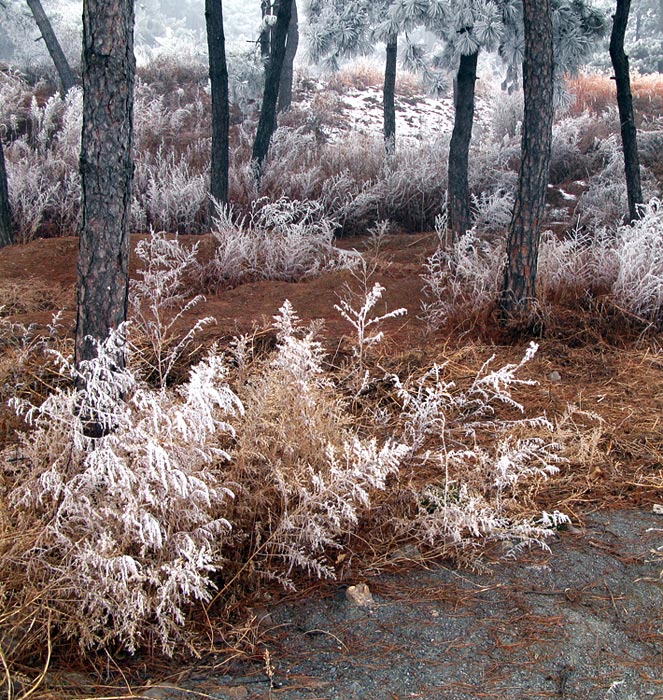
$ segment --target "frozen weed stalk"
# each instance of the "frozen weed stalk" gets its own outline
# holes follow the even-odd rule
[[[182,246],[177,236],[169,239],[164,232],[151,232],[149,238],[140,240],[136,246],[136,255],[144,267],[137,270],[138,278],[130,281],[130,303],[133,314],[132,320],[138,336],[135,345],[145,343],[148,348],[139,350],[138,354],[142,362],[148,369],[148,375],[155,375],[160,387],[164,387],[176,363],[202,329],[216,320],[212,316],[200,319],[180,338],[176,327],[185,315],[205,299],[201,294],[187,300],[186,281],[197,267],[198,242],[187,250]]]

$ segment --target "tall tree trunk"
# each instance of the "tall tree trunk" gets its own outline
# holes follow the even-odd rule
[[[6,169],[2,142],[0,139],[0,248],[14,243],[14,236],[11,213]]]
[[[205,16],[206,20],[212,105],[212,133],[210,187],[211,198],[209,211],[210,221],[216,213],[215,201],[225,205],[228,201],[229,145],[229,98],[228,75],[225,47],[222,0],[205,0]]]
[[[629,220],[633,221],[639,218],[638,206],[643,202],[637,141],[637,133],[635,123],[629,73],[629,60],[624,51],[624,42],[630,8],[630,0],[617,0],[616,12],[613,18],[613,24],[610,43],[610,55],[615,74],[617,90],[617,100],[620,119],[629,212]]]
[[[78,304],[75,351],[76,364],[95,356],[95,348],[90,339],[103,340],[126,319],[129,275],[129,222],[133,165],[131,150],[132,139],[135,62],[133,47],[134,0],[83,0],[83,121],[80,164],[82,183],[82,219],[79,242],[78,271]],[[120,365],[125,359],[121,357],[117,360]]]
[[[57,38],[50,22],[43,8],[40,0],[26,0],[43,38],[50,56],[53,61],[61,83],[63,94],[66,94],[77,82]]]
[[[299,43],[299,37],[298,14],[296,0],[292,0],[291,15],[288,29],[284,62],[280,82],[278,102],[278,112],[284,112],[290,109],[292,102],[292,94],[294,74],[294,63]]]
[[[270,55],[271,43],[271,29],[267,22],[266,17],[272,15],[272,7],[271,0],[261,0],[261,15],[263,22],[258,41],[260,48],[261,58],[266,72],[267,69]]]
[[[455,83],[454,123],[450,145],[448,171],[448,196],[449,223],[454,241],[471,228],[471,219],[469,199],[468,169],[469,151],[473,125],[475,102],[475,85],[477,74],[478,51],[469,55],[461,55],[459,67]]]
[[[395,93],[397,66],[397,55],[398,47],[397,36],[395,35],[389,39],[386,48],[386,59],[383,92],[383,114],[385,147],[386,153],[390,155],[395,153],[396,126],[395,103]]]
[[[292,4],[290,0],[279,0],[275,24],[272,35],[270,58],[267,68],[264,92],[260,116],[252,153],[254,172],[257,184],[259,185],[265,160],[269,149],[270,142],[277,125],[276,111],[281,73],[284,61],[287,33],[290,20]]]
[[[524,116],[522,131],[521,160],[516,198],[508,235],[507,254],[501,302],[503,320],[523,315],[530,311],[532,303],[536,297],[536,277],[542,218],[548,181],[553,117],[553,34],[551,0],[523,0],[525,48],[523,64]]]

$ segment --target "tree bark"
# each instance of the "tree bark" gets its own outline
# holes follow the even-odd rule
[[[291,0],[279,0],[278,5],[276,23],[273,29],[272,36],[270,58],[267,68],[262,106],[252,153],[253,167],[257,184],[259,185],[265,160],[269,149],[270,142],[277,125],[276,111],[280,80],[285,54],[286,39],[291,13]]]
[[[523,318],[529,312],[536,297],[536,277],[542,218],[548,181],[553,117],[553,34],[551,0],[523,0],[525,46],[523,66],[524,108],[521,149],[521,161],[516,198],[508,235],[507,254],[501,302],[502,321],[519,317]]]
[[[53,61],[61,83],[63,94],[66,94],[77,82],[73,72],[70,67],[50,22],[43,8],[40,0],[26,0],[43,38],[50,56]]]
[[[12,222],[7,176],[2,142],[0,139],[0,248],[14,243],[14,234]]]
[[[640,217],[638,207],[643,201],[637,140],[630,81],[628,56],[624,53],[624,42],[630,8],[631,0],[617,0],[616,12],[614,16],[610,42],[610,54],[616,80],[618,110],[620,118],[621,132],[630,222]]]
[[[287,34],[286,47],[283,67],[280,82],[278,102],[278,112],[284,112],[290,109],[292,102],[292,94],[294,74],[294,63],[298,48],[299,39],[298,13],[296,0],[292,0],[291,15]]]
[[[397,53],[398,49],[397,36],[393,36],[389,40],[386,47],[386,59],[383,92],[383,112],[384,134],[385,150],[388,155],[393,155],[395,152],[396,126],[395,103],[395,93],[397,66]]]
[[[126,319],[129,275],[129,222],[133,165],[131,150],[133,120],[132,116],[135,68],[133,46],[134,0],[83,0],[83,121],[80,166],[82,182],[82,219],[79,242],[78,271],[78,305],[75,350],[76,365],[95,356],[95,347],[91,339],[102,341]],[[121,365],[125,358],[118,358]]]
[[[475,104],[475,84],[477,76],[477,67],[478,51],[468,55],[461,55],[455,86],[455,101],[454,124],[450,144],[448,174],[448,200],[449,223],[453,239],[456,240],[471,228],[471,217],[469,199],[468,171],[469,153],[473,124]]]
[[[210,192],[211,196],[209,214],[211,220],[216,213],[216,202],[223,204],[228,203],[229,139],[229,91],[223,20],[222,0],[205,0],[205,16],[206,20],[212,105],[212,130]]]
[[[271,29],[265,22],[262,27],[258,41],[260,48],[261,58],[266,72],[269,61],[271,45]],[[261,0],[261,16],[264,22],[267,16],[271,16],[272,12],[271,0]]]

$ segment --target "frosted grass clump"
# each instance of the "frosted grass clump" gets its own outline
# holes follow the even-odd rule
[[[641,209],[641,218],[634,222],[632,226],[621,226],[617,233],[615,251],[618,262],[618,272],[612,290],[615,300],[618,304],[632,313],[654,323],[659,324],[663,321],[663,206],[660,200],[653,199]]]
[[[118,367],[117,356],[124,342],[122,330],[98,346],[98,357],[82,364],[79,374],[66,358],[60,358],[63,369],[85,388],[54,391],[40,406],[15,402],[33,428],[23,438],[21,448],[26,467],[8,497],[15,519],[29,528],[40,525],[34,548],[24,553],[23,563],[31,584],[41,591],[58,627],[67,635],[78,639],[83,649],[119,642],[130,650],[153,635],[167,654],[182,637],[187,608],[191,602],[209,600],[213,590],[210,574],[221,566],[221,548],[231,528],[223,512],[234,493],[224,485],[219,467],[230,458],[224,445],[235,433],[228,420],[242,415],[243,405],[226,384],[226,370],[220,358],[212,354],[191,370],[189,381],[176,392],[154,391],[138,383],[129,370]],[[87,438],[86,427],[91,420],[102,427],[102,438]]]
[[[561,238],[550,231],[543,231],[540,242],[537,273],[537,286],[543,298],[579,289],[591,293],[609,290],[616,278],[620,266],[615,246],[615,237],[605,229],[591,231],[578,226]]]
[[[216,244],[215,254],[206,271],[208,278],[219,286],[233,286],[245,281],[261,279],[295,281],[334,270],[351,267],[356,256],[334,247],[334,231],[337,223],[325,215],[321,203],[313,201],[303,202],[290,200],[283,197],[273,203],[263,198],[254,202],[249,215],[236,219],[231,208],[218,206],[213,234]]]
[[[335,577],[334,564],[329,552],[343,548],[349,536],[369,510],[373,493],[385,490],[387,478],[398,473],[398,467],[409,448],[389,438],[380,445],[376,438],[359,436],[348,407],[325,368],[322,346],[315,338],[315,327],[303,328],[291,304],[287,300],[273,319],[278,341],[273,357],[255,366],[241,393],[246,412],[237,425],[237,440],[230,477],[241,485],[232,519],[243,537],[252,532],[252,547],[244,556],[259,575],[278,580],[283,586],[293,588],[292,571],[299,570],[318,577]]]
[[[505,260],[504,241],[500,240],[494,242],[484,241],[478,237],[476,230],[472,229],[463,235],[447,249],[441,244],[433,255],[428,258],[425,265],[426,272],[422,275],[426,300],[422,303],[423,316],[431,328],[437,329],[460,313],[476,314],[489,306],[497,297]],[[436,230],[441,241],[445,238],[444,221],[441,217],[436,223]]]

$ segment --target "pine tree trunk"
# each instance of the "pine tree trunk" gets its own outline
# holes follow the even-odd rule
[[[133,47],[134,0],[83,0],[83,121],[80,164],[82,183],[82,219],[79,243],[78,270],[78,306],[75,353],[77,364],[96,355],[91,339],[103,340],[126,319],[129,275],[129,224],[133,163],[131,155],[133,94],[135,67]]]
[[[292,3],[288,0],[279,0],[275,24],[272,35],[270,58],[267,68],[262,106],[252,153],[253,167],[257,185],[259,185],[265,160],[269,149],[270,142],[277,125],[276,111],[281,73],[284,61],[287,33],[290,20]]]
[[[454,125],[450,144],[448,174],[448,197],[449,224],[453,239],[456,240],[471,228],[471,219],[469,199],[468,169],[469,153],[473,124],[475,104],[475,84],[477,76],[477,67],[478,51],[469,55],[461,55],[455,86],[455,102]]]
[[[14,237],[7,179],[7,175],[2,142],[0,139],[0,248],[14,243]]]
[[[395,103],[395,93],[397,66],[397,53],[398,47],[397,36],[393,36],[388,42],[386,48],[386,59],[383,92],[383,114],[385,147],[386,153],[391,155],[395,153],[396,126]]]
[[[294,75],[294,63],[298,48],[299,39],[298,13],[296,0],[292,0],[291,15],[287,35],[285,56],[280,83],[278,102],[278,112],[284,112],[290,109],[292,102],[292,94]]]
[[[629,220],[633,221],[639,218],[638,206],[643,202],[637,141],[637,132],[635,124],[629,72],[629,60],[624,51],[624,42],[630,8],[630,0],[617,0],[616,12],[613,18],[613,24],[610,43],[610,54],[616,81],[618,110],[620,118],[626,182],[629,212]]]
[[[261,16],[263,20],[263,24],[258,41],[260,48],[260,52],[263,65],[266,71],[268,66],[270,54],[271,42],[271,29],[265,22],[265,18],[272,14],[271,0],[261,0]]]
[[[536,277],[542,218],[548,181],[553,117],[553,36],[551,0],[523,0],[525,48],[523,66],[524,104],[524,117],[522,129],[521,160],[516,198],[508,235],[507,254],[501,303],[503,321],[513,318],[524,318],[531,308],[536,296]]]
[[[50,56],[53,61],[61,83],[63,94],[66,94],[77,82],[57,38],[50,22],[43,8],[40,0],[26,0],[43,38]]]
[[[211,198],[209,211],[210,221],[216,213],[216,202],[223,204],[228,203],[229,139],[229,98],[228,75],[225,47],[222,0],[205,0],[205,16],[206,20],[212,105],[212,132],[210,190]]]

